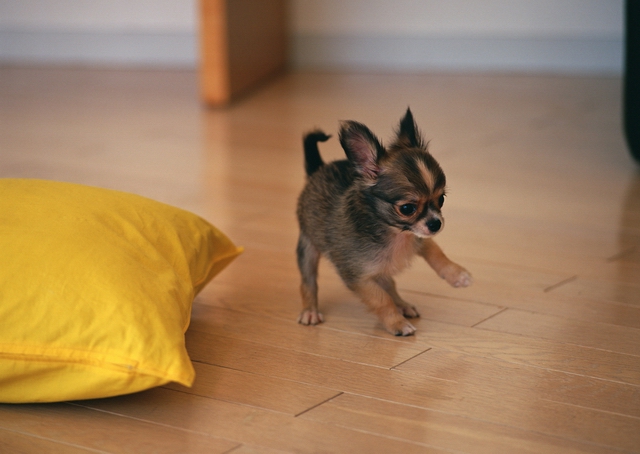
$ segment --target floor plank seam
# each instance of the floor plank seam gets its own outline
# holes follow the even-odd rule
[[[565,374],[573,376],[584,377],[595,380],[636,387],[640,387],[640,383],[635,383],[609,378],[605,378],[588,374],[569,371],[557,368],[539,366],[541,365],[532,364],[522,361],[510,360],[499,357],[470,353],[463,350],[441,347],[432,347],[428,350],[436,349],[448,352],[479,358],[527,368],[532,368],[540,370]],[[625,353],[621,353],[622,355],[635,357],[634,355],[630,355]]]
[[[221,368],[243,373],[259,377],[269,377],[288,382],[301,384],[304,385],[308,385],[333,391],[337,391],[336,388],[315,384],[315,383],[296,380],[284,377],[276,376],[266,373],[260,373],[248,370],[236,368],[202,361],[193,360],[193,362]],[[215,398],[204,395],[194,394],[189,389],[181,390],[164,386],[160,388],[172,391],[181,392],[187,394],[196,395],[214,400],[223,400],[221,399]],[[383,370],[389,370],[385,367],[375,366],[371,366],[367,364],[361,364],[363,365]],[[281,412],[273,410],[268,410],[280,413],[283,413]],[[343,361],[345,360],[337,359],[339,361]],[[361,363],[352,363],[356,365]],[[329,359],[335,359],[334,357]]]
[[[244,446],[244,443],[239,443],[238,445],[222,453],[223,454],[231,454]]]
[[[508,307],[505,307],[503,308],[494,314],[478,322],[471,326],[471,328],[474,328],[483,323],[499,315],[509,309]]]
[[[362,397],[368,399],[376,400],[393,404],[398,404],[434,413],[441,414],[489,425],[518,431],[552,439],[568,441],[591,446],[599,447],[603,447],[625,453],[629,453],[629,451],[608,445],[604,445],[581,439],[535,430],[522,426],[504,423],[491,420],[478,418],[465,413],[460,412],[443,410],[435,408],[403,402],[400,403],[392,400],[360,394],[350,393],[343,393]],[[353,430],[359,430],[351,427],[343,426]],[[547,399],[539,399],[542,400],[549,400]]]
[[[291,349],[285,349],[288,351],[292,351],[298,353],[317,357],[318,358],[323,358],[345,362],[345,363],[361,365],[384,370],[390,370],[387,366],[372,364],[365,362],[351,360],[342,358],[338,356],[330,356],[301,350]],[[192,360],[192,362],[212,366],[243,372],[248,372],[243,370],[210,362],[199,360]],[[283,350],[285,348],[268,343],[263,343],[253,342],[265,347]],[[229,337],[222,335],[219,336],[237,340],[243,340],[233,337]],[[255,375],[263,375],[261,374],[252,373]]]
[[[576,404],[567,402],[558,401],[542,397],[540,399],[544,401],[551,402],[557,404],[562,405],[584,409],[598,412],[627,418],[640,421],[640,416],[631,415],[623,413],[591,407]]]
[[[446,452],[454,454],[465,454],[465,452],[448,448],[441,446],[432,445],[425,443],[408,439],[381,433],[382,432],[375,432],[362,429],[346,425],[347,424],[341,424],[329,422],[321,422],[324,424],[331,425],[337,427],[364,434],[404,443],[437,450],[442,452]]]
[[[291,322],[291,326],[299,326],[303,329],[316,329],[334,332],[344,333],[355,336],[369,338],[373,338],[377,340],[384,340],[385,342],[396,343],[405,343],[395,336],[389,337],[383,337],[365,333],[332,327],[325,324],[313,326],[303,326],[292,320],[291,318],[278,316],[271,314],[261,314],[262,317],[280,321]],[[215,305],[216,308],[234,312],[238,314],[244,314],[255,315],[251,311],[239,309],[233,309],[228,307]],[[479,301],[469,300],[458,300],[460,301],[477,303],[487,305],[496,306],[495,304],[487,303]],[[207,333],[208,331],[201,329],[190,327],[188,329],[194,332]],[[232,337],[224,334],[219,334],[220,336],[232,339],[236,339],[236,337]],[[260,344],[263,345],[273,346],[277,348],[282,348],[275,345],[263,343]],[[457,299],[449,297],[437,295],[430,295],[450,299]],[[205,304],[199,303],[200,305],[205,306]],[[413,292],[417,294],[421,292]],[[383,367],[381,366],[373,366],[376,367]]]
[[[339,392],[335,395],[316,404],[306,409],[299,413],[294,415],[295,419],[302,415],[324,404],[329,402],[345,393],[341,391],[342,392]]]
[[[544,293],[548,293],[566,284],[570,283],[574,281],[578,278],[578,275],[574,275],[570,277],[550,286],[546,287],[543,291]]]
[[[212,435],[209,433],[201,431],[189,429],[182,427],[163,423],[148,419],[141,418],[120,413],[99,408],[97,408],[87,404],[82,404],[78,402],[64,402],[65,404],[82,408],[102,413],[127,419],[140,422],[151,425],[188,433],[197,434],[214,439],[232,441],[230,442],[241,443],[241,441],[233,439]],[[187,392],[166,388],[162,388],[168,391],[173,391],[188,394]],[[215,401],[220,399],[211,399]]]
[[[464,257],[458,256],[457,257],[461,263],[477,263],[481,265],[484,264],[497,267],[530,272],[547,274],[564,275],[567,269],[562,270],[549,267],[523,263],[516,263],[505,260],[504,261],[487,259],[483,257],[476,257],[468,256]],[[468,265],[470,271],[473,271],[472,265]]]
[[[498,329],[493,329],[481,327],[477,328],[481,330],[495,333],[508,334],[523,338],[531,339],[564,345],[603,352],[627,356],[635,358],[640,358],[640,354],[631,353],[618,351],[607,348],[601,348],[570,341],[554,339],[528,334],[517,333],[502,331]],[[626,329],[633,330],[640,330],[640,328],[630,327],[625,327]],[[612,326],[619,326],[608,323],[600,323]],[[536,314],[538,312],[528,311],[524,311]],[[476,327],[479,323],[472,327]],[[519,308],[514,310],[520,310]],[[499,314],[494,314],[495,316]]]
[[[398,289],[404,293],[407,293],[424,296],[433,297],[446,300],[450,300],[462,302],[480,304],[486,306],[498,307],[502,307],[502,306],[489,302],[471,298],[466,298],[456,297],[449,295],[435,293],[422,291],[403,288]]]
[[[45,441],[64,446],[74,447],[89,452],[101,454],[109,454],[109,452],[96,449],[85,446],[79,445],[74,443],[70,443],[60,440],[52,439],[54,438],[45,437],[30,433],[21,431],[18,431],[3,427],[1,427],[0,430],[6,431],[12,433]]]
[[[637,251],[637,247],[636,246],[632,246],[617,253],[607,258],[606,261],[610,263],[611,262],[619,261],[620,260],[627,256],[631,255]]]
[[[431,350],[433,348],[431,347],[425,350],[420,352],[401,362],[388,369],[391,370],[395,370],[400,366],[417,357]]]

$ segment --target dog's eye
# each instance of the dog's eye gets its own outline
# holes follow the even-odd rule
[[[445,199],[445,198],[444,194],[440,196],[438,200],[438,204],[440,208],[443,206]]]
[[[407,203],[409,204],[404,204],[400,206],[399,207],[399,211],[402,215],[406,216],[410,216],[414,214],[417,210],[417,206],[416,205],[412,203]]]

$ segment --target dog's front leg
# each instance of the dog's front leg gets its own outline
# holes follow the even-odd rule
[[[391,297],[395,304],[405,317],[410,318],[416,318],[420,316],[417,308],[400,297],[397,291],[395,282],[393,278],[389,276],[377,276],[376,281]]]
[[[407,336],[415,334],[416,328],[403,317],[398,307],[389,293],[372,278],[367,278],[349,287],[359,295],[361,299],[369,308],[373,312],[377,315],[387,331],[396,336]]]
[[[423,240],[419,253],[436,272],[441,278],[445,279],[448,283],[454,287],[467,287],[473,282],[471,275],[466,269],[452,261],[446,256],[438,245],[431,238]]]

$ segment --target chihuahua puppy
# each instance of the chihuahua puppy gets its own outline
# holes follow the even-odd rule
[[[378,317],[387,331],[398,336],[412,335],[417,329],[406,319],[420,317],[417,309],[399,296],[393,277],[408,266],[415,255],[421,255],[439,275],[454,287],[466,287],[472,283],[470,272],[448,259],[432,238],[445,225],[441,211],[445,198],[445,174],[428,150],[408,108],[390,147],[385,148],[376,136],[363,124],[353,121],[342,122],[339,139],[348,159],[325,164],[320,156],[317,144],[331,138],[318,129],[304,136],[305,167],[308,179],[298,201],[297,213],[300,229],[297,251],[297,260],[302,278],[301,290],[303,306],[298,322],[304,325],[314,325],[323,322],[323,315],[318,311],[317,276],[319,260],[322,254],[331,261],[344,282]]]

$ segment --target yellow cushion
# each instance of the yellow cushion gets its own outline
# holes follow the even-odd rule
[[[185,348],[184,333],[189,325],[192,299],[208,282],[241,252],[225,235],[197,215],[137,195],[67,183],[22,179],[0,179],[0,402],[45,402],[105,397],[135,392],[174,381],[190,387],[196,375]]]

